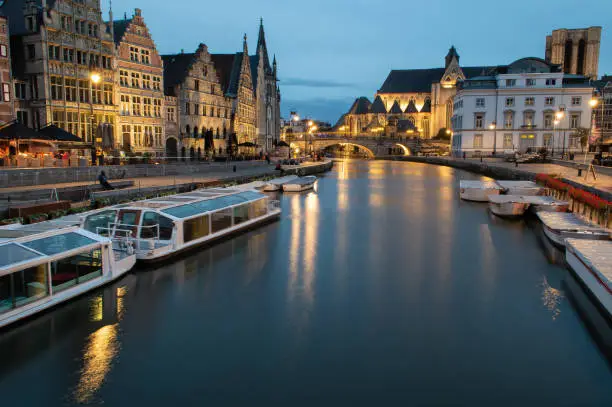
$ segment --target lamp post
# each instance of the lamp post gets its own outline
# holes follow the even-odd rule
[[[101,80],[101,75],[93,71],[90,75],[90,93],[89,97],[90,111],[90,134],[92,147],[95,153],[96,151],[96,144],[95,123],[95,117],[93,103],[93,86],[98,84]],[[91,165],[95,165],[94,161]],[[94,155],[95,158],[98,155]]]
[[[592,110],[591,111],[591,119],[589,135],[587,139],[587,143],[585,151],[584,159],[584,163],[582,163],[586,166],[587,159],[587,155],[589,150],[590,143],[590,139],[592,136],[593,132],[594,120],[595,122],[596,113],[594,110],[598,105],[599,101],[595,98],[592,98],[589,102],[589,104]],[[587,177],[588,179],[588,174],[590,169],[591,169],[592,164],[590,164],[585,175],[585,181]],[[603,135],[603,127],[601,130]]]
[[[496,127],[496,123],[494,120],[488,128],[494,132],[494,137],[493,152],[493,156],[496,156],[497,136]]]
[[[555,113],[556,122],[555,120],[555,122],[557,126],[562,123],[562,119],[564,118],[564,113],[561,111],[559,111]],[[562,142],[562,158],[565,153],[565,140],[563,137]],[[559,136],[561,136],[560,132],[562,131],[559,128]],[[554,148],[554,142],[553,144],[553,150]],[[554,154],[554,149],[553,151],[553,156]]]

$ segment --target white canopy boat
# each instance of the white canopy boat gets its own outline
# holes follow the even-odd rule
[[[529,210],[533,212],[545,211],[546,212],[568,212],[569,208],[569,202],[556,199],[550,196],[523,196],[522,198],[529,203]]]
[[[542,223],[544,232],[551,241],[561,247],[565,247],[565,240],[571,238],[576,239],[599,240],[610,240],[611,235],[609,230],[590,224],[571,213],[551,212],[540,211],[536,213]]]
[[[497,181],[497,184],[502,188],[504,193],[508,195],[535,196],[544,194],[545,190],[546,189],[531,181]]]
[[[283,185],[288,182],[293,181],[299,178],[297,175],[289,175],[282,177],[273,179],[273,180],[268,181],[265,185],[263,189],[263,191],[268,192],[272,192],[282,190]]]
[[[460,183],[460,198],[466,200],[480,202],[488,202],[488,197],[492,195],[499,195],[503,189],[494,181],[483,181],[461,180]]]
[[[91,232],[105,236],[124,237],[133,242],[138,261],[156,261],[170,257],[178,253],[269,221],[277,218],[281,215],[280,202],[272,200],[266,195],[258,191],[226,188],[198,190],[186,193],[117,205],[84,214],[81,219],[82,227]]]
[[[57,223],[44,223],[29,225],[13,225],[0,229],[0,327],[6,326],[67,301],[113,281],[124,275],[134,266],[136,259],[131,243],[125,239],[110,239],[84,230],[76,226],[58,227]]]
[[[299,192],[307,190],[312,189],[317,181],[317,176],[306,176],[304,177],[300,177],[292,181],[283,184],[283,191],[288,192]]]
[[[267,184],[267,182],[263,181],[253,181],[253,182],[242,184],[232,187],[230,187],[234,189],[249,190],[263,190]]]
[[[603,308],[608,317],[612,317],[612,242],[608,241],[591,241],[572,239],[566,240],[566,260],[568,264],[580,280],[587,288],[597,301]]]
[[[489,209],[494,214],[501,217],[522,217],[529,207],[529,203],[525,201],[522,196],[508,195],[491,195],[488,197],[489,201]]]

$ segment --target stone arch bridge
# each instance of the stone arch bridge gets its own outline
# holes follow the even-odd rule
[[[366,152],[369,157],[378,157],[392,155],[411,155],[417,150],[417,143],[416,139],[410,138],[395,138],[383,137],[361,136],[344,136],[328,134],[302,134],[300,135],[287,135],[285,141],[290,145],[292,149],[298,148],[303,151],[319,151],[332,146],[339,145],[352,146],[357,147],[361,150]]]

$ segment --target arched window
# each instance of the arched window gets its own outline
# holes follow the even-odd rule
[[[506,110],[505,112],[504,110],[504,129],[513,129],[514,127],[514,111],[510,110]]]
[[[571,64],[573,49],[573,44],[572,40],[568,40],[565,45],[564,56],[564,71],[566,72],[570,72],[571,68]]]
[[[226,127],[223,127],[223,139],[226,139],[227,134],[227,130]]]
[[[198,127],[196,126],[194,126],[193,133],[193,137],[196,138],[198,137]]]
[[[446,119],[445,128],[450,130],[451,126],[451,119],[453,115],[453,100],[449,99],[446,104]]]
[[[584,72],[585,66],[585,58],[586,44],[584,38],[579,41],[578,49],[577,64],[577,74],[582,75],[586,72]]]
[[[220,129],[221,128],[217,127],[216,132],[216,139],[219,139],[220,137]]]
[[[188,138],[191,134],[191,129],[189,125],[186,125],[185,130],[185,134]]]

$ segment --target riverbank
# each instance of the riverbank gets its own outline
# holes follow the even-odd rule
[[[594,194],[608,201],[612,201],[612,176],[605,174],[597,174],[597,179],[593,180],[592,175],[589,176],[590,181],[585,181],[583,176],[578,178],[576,169],[558,164],[519,164],[517,168],[514,163],[509,163],[499,159],[484,159],[482,162],[478,159],[459,159],[444,157],[427,157],[405,156],[391,158],[397,161],[417,162],[452,167],[484,175],[495,179],[510,180],[526,180],[535,181],[537,173],[543,173],[557,176],[563,181],[573,186]]]

